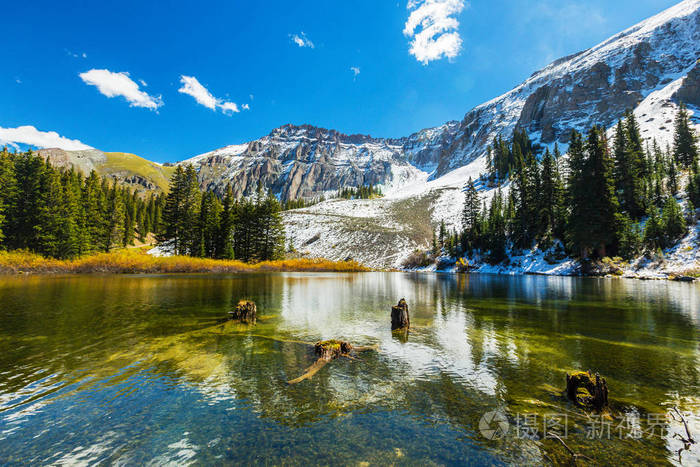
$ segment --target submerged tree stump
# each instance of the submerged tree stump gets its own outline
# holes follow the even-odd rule
[[[353,347],[350,343],[336,340],[331,340],[320,342],[315,344],[314,349],[315,353],[320,359],[324,359],[329,361],[340,357],[341,356],[347,355],[352,351]]]
[[[392,331],[400,329],[406,329],[410,328],[410,322],[409,311],[407,303],[405,299],[401,299],[397,306],[393,306],[391,312],[391,321]]]
[[[237,305],[234,311],[229,312],[229,319],[239,321],[245,323],[255,323],[256,320],[257,308],[254,302],[247,300],[241,300]]]
[[[584,408],[591,409],[602,410],[608,406],[608,389],[606,380],[597,373],[594,375],[590,370],[587,372],[580,371],[565,375],[567,384],[566,390],[566,394],[569,400]]]
[[[288,384],[292,385],[311,378],[327,364],[333,360],[344,357],[355,360],[351,353],[360,352],[371,350],[375,350],[377,346],[360,347],[356,347],[347,342],[336,340],[329,340],[316,343],[314,346],[314,354],[318,357],[315,363],[306,369],[304,374],[293,380],[288,381]]]

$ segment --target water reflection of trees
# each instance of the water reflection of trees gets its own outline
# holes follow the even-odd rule
[[[594,369],[606,375],[617,403],[653,414],[682,399],[697,408],[700,360],[697,347],[697,294],[685,284],[643,284],[637,282],[562,278],[380,274],[352,275],[260,275],[240,277],[31,279],[2,285],[0,295],[4,319],[0,324],[0,369],[14,378],[0,378],[0,393],[20,392],[37,379],[37,372],[62,375],[63,381],[77,381],[88,376],[98,381],[120,376],[113,384],[135,376],[144,368],[174,382],[187,381],[207,399],[244,401],[259,416],[293,427],[359,412],[398,411],[433,422],[446,422],[461,429],[470,443],[485,443],[474,430],[484,412],[498,407],[513,413],[571,409],[551,391],[563,386],[565,372],[575,368]],[[312,349],[299,341],[335,337],[363,340],[360,344],[380,343],[379,352],[363,354],[361,361],[338,360],[305,383],[289,387],[285,381],[297,376],[313,361]],[[405,342],[392,337],[388,329],[388,305],[405,296],[418,323]],[[257,301],[262,318],[256,327],[216,323],[240,297]],[[658,441],[651,453],[636,453],[637,445],[624,443],[617,446],[628,458],[643,462],[663,457],[663,441]],[[530,452],[529,460],[538,459],[540,445],[513,441],[511,453]]]

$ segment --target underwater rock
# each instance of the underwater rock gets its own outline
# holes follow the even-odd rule
[[[566,378],[567,385],[566,390],[566,394],[569,400],[584,408],[601,410],[608,406],[608,389],[606,380],[597,373],[594,376],[590,370],[588,372],[578,371],[571,374],[567,373]]]
[[[251,301],[247,300],[241,300],[237,305],[234,311],[229,312],[229,318],[232,320],[237,320],[246,323],[255,323],[256,320],[257,308],[255,303]]]
[[[321,359],[330,361],[344,355],[348,355],[353,350],[353,346],[349,343],[336,340],[325,341],[316,343],[314,347],[315,354]]]
[[[407,303],[405,299],[401,299],[397,306],[393,306],[391,311],[392,331],[399,329],[406,329],[410,328],[410,323],[409,312]]]

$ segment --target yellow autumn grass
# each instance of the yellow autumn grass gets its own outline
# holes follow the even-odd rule
[[[25,251],[4,252],[0,250],[0,274],[32,273],[37,274],[109,273],[116,274],[159,273],[237,273],[270,271],[319,272],[364,272],[370,270],[355,261],[337,262],[321,259],[291,259],[250,264],[234,260],[218,260],[180,256],[166,257],[154,257],[149,255],[143,249],[128,249],[107,253],[103,253],[72,260],[56,260]]]

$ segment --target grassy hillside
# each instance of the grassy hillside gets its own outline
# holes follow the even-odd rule
[[[99,169],[102,175],[115,175],[121,178],[135,175],[146,179],[158,187],[161,191],[167,191],[170,178],[174,172],[175,167],[165,167],[133,154],[114,152],[106,152],[107,162]]]

